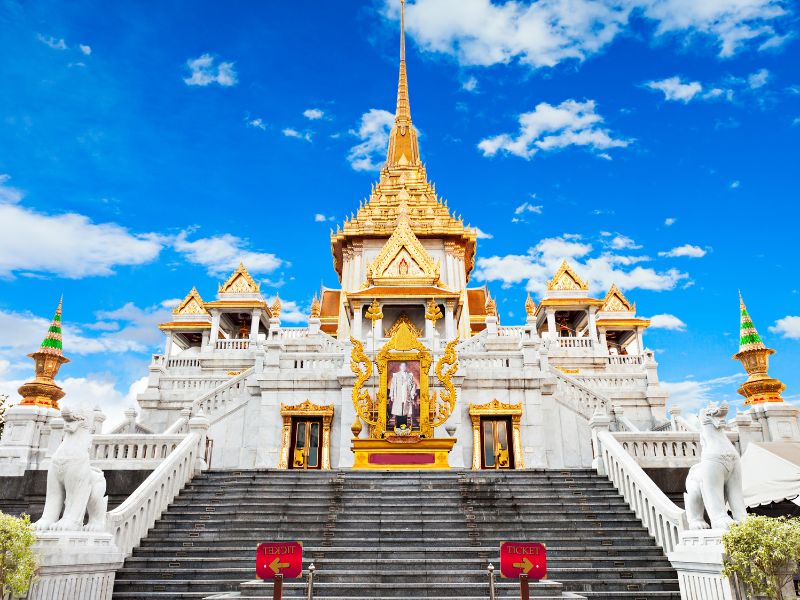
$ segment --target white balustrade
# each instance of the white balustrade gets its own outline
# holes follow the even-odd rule
[[[646,432],[614,432],[613,436],[621,446],[637,463],[641,468],[670,468],[689,467],[699,462],[701,453],[700,433],[695,432],[673,431],[648,431]],[[738,432],[727,432],[728,437],[738,449],[739,436]]]
[[[514,337],[523,338],[525,331],[525,326],[498,326],[498,335],[502,337]]]
[[[321,358],[315,357],[309,358],[307,354],[303,356],[295,358],[283,358],[281,361],[281,368],[290,369],[312,370],[316,371],[321,370],[335,370],[340,368],[342,364],[342,357],[338,356],[329,358]]]
[[[460,356],[459,361],[460,367],[466,372],[470,370],[497,369],[516,367],[522,367],[522,362],[520,356],[494,356],[485,354],[476,356]]]
[[[482,351],[484,347],[485,340],[488,335],[487,330],[484,330],[479,333],[463,341],[456,345],[456,349],[459,355],[462,355],[468,353],[476,353]]]
[[[307,335],[308,331],[307,327],[293,327],[291,328],[281,327],[280,331],[279,329],[278,339],[282,340],[289,339],[296,339],[308,336]]]
[[[574,379],[580,383],[590,388],[597,388],[605,390],[612,390],[616,391],[623,390],[629,390],[633,388],[638,388],[645,389],[647,385],[647,380],[645,372],[640,374],[621,375],[591,374],[575,374]]]
[[[341,353],[346,351],[347,347],[343,342],[324,332],[320,332],[315,335],[322,341],[322,352],[329,353]]]
[[[679,542],[681,532],[688,528],[685,511],[671,501],[642,469],[634,458],[623,447],[615,437],[620,435],[601,430],[596,433],[600,457],[606,475],[623,497],[627,503],[665,552],[670,553]]]
[[[613,366],[632,365],[642,365],[644,361],[642,356],[638,355],[609,355],[608,358],[608,364]]]
[[[610,404],[609,399],[601,394],[583,385],[570,376],[551,366],[549,366],[550,372],[556,379],[556,400],[566,404],[571,408],[589,420],[598,408],[605,410]]]
[[[165,366],[166,358],[164,355],[158,354],[153,354],[150,367],[162,368]]]
[[[248,350],[251,343],[249,339],[225,339],[223,340],[217,340],[215,347],[218,350]]]
[[[193,477],[196,471],[198,460],[205,447],[205,434],[208,426],[206,420],[205,429],[193,428],[189,434],[182,436],[182,440],[156,468],[140,486],[117,508],[107,513],[106,530],[113,535],[116,546],[128,557],[182,489]]]
[[[200,368],[200,358],[170,358],[166,363],[167,368],[171,369],[174,368]]]
[[[224,382],[224,383],[195,399],[192,404],[192,414],[198,414],[201,410],[213,423],[218,418],[238,403],[241,399],[245,389],[247,377],[253,373],[254,368],[252,367]]]
[[[207,390],[215,388],[227,382],[229,379],[217,378],[184,378],[162,377],[160,381],[160,387],[162,391],[177,390]]]
[[[593,348],[593,339],[586,337],[560,337],[556,339],[558,339],[560,348]]]
[[[106,434],[92,436],[92,444],[90,450],[90,455],[93,465],[105,470],[135,469],[139,470],[156,468],[184,439],[185,435],[170,435],[158,434],[154,435],[140,434]]]

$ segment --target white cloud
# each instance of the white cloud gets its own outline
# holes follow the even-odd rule
[[[769,330],[774,333],[782,335],[782,337],[790,339],[800,339],[800,316],[787,316],[777,320],[775,325],[769,327]]]
[[[80,51],[85,55],[91,55],[92,51],[92,48],[88,45],[83,44],[79,44]]]
[[[671,226],[677,222],[677,218],[670,217],[665,219],[664,224],[666,226]]]
[[[639,249],[643,246],[637,244],[632,238],[619,234],[614,236],[610,243],[611,248],[616,250],[629,249]]]
[[[543,210],[543,205],[534,205],[527,201],[522,204],[516,207],[514,211],[514,215],[520,215],[526,213],[542,214]]]
[[[20,189],[6,184],[12,178],[7,174],[0,174],[0,204],[6,203],[10,204],[17,203],[23,198],[24,194]]]
[[[267,126],[261,118],[255,118],[247,121],[247,126],[252,128],[256,128],[262,130],[266,130]]]
[[[671,314],[658,314],[648,318],[651,320],[650,327],[652,329],[663,329],[677,331],[684,331],[686,328],[686,324],[679,318]]]
[[[647,257],[618,256],[605,251],[595,255],[593,246],[575,235],[564,235],[559,237],[543,239],[525,254],[519,255],[492,256],[478,259],[474,276],[480,281],[499,281],[506,287],[525,282],[527,290],[541,294],[546,290],[546,284],[553,277],[563,259],[568,259],[580,276],[587,280],[591,289],[596,292],[604,292],[615,282],[622,290],[643,289],[658,291],[674,289],[679,282],[688,279],[688,275],[674,268],[663,271],[643,267],[625,268],[646,260]]]
[[[282,322],[295,323],[303,323],[307,322],[308,316],[308,310],[300,307],[296,301],[288,301],[281,299],[281,311],[280,318]]]
[[[695,245],[689,244],[685,244],[667,251],[658,252],[658,256],[663,257],[680,257],[699,258],[703,257],[707,254],[707,250]]]
[[[37,34],[37,39],[44,44],[53,49],[60,50],[66,50],[68,47],[64,39],[57,39],[51,36],[45,36],[42,34]]]
[[[485,232],[479,228],[475,228],[477,233],[477,238],[480,239],[493,239],[494,236],[492,234]]]
[[[712,41],[721,56],[730,56],[751,44],[763,49],[780,45],[786,40],[775,27],[783,22],[788,14],[784,0],[543,0],[535,2],[476,0],[419,0],[406,6],[407,30],[423,50],[455,56],[462,66],[487,66],[518,61],[534,68],[551,67],[568,60],[582,61],[600,52],[628,29],[632,19],[642,17],[653,22],[656,36],[679,36],[687,40],[704,38]],[[399,9],[395,0],[385,0],[386,12],[396,18]]]
[[[229,87],[234,85],[238,82],[237,75],[233,67],[234,62],[221,62],[215,65],[215,58],[206,53],[197,58],[188,60],[186,64],[190,71],[190,75],[184,78],[184,82],[188,85],[193,86],[206,86],[215,83],[223,87]]]
[[[256,252],[247,249],[248,241],[230,234],[225,234],[189,241],[187,237],[187,232],[181,232],[174,241],[174,249],[183,255],[190,263],[197,264],[205,267],[210,275],[220,277],[226,277],[238,267],[242,261],[251,273],[271,273],[284,264],[283,260],[271,253]]]
[[[308,142],[312,141],[311,133],[307,132],[302,133],[295,129],[291,128],[285,128],[281,131],[285,137],[288,137],[303,140]]]
[[[687,103],[693,99],[701,93],[703,88],[699,82],[695,81],[683,83],[680,77],[676,76],[658,81],[651,81],[646,83],[645,86],[651,89],[663,92],[665,99],[672,101],[680,101]]]
[[[770,72],[766,69],[763,68],[758,71],[752,74],[748,78],[748,84],[751,89],[757,89],[762,87],[766,84],[770,77]]]
[[[336,219],[332,216],[327,216],[321,213],[316,213],[314,216],[314,221],[317,222],[324,222],[333,221]]]
[[[628,146],[632,141],[612,137],[611,132],[602,126],[603,118],[595,112],[595,102],[590,100],[583,102],[567,100],[556,106],[543,102],[537,105],[534,111],[521,114],[519,118],[520,129],[517,135],[502,134],[482,140],[478,146],[485,156],[493,156],[500,151],[529,159],[538,152],[556,150],[571,146],[581,146],[595,151]]]
[[[304,111],[303,116],[310,120],[317,120],[321,119],[325,116],[325,112],[320,109],[316,108],[312,108]]]
[[[472,76],[466,79],[462,85],[462,89],[468,92],[473,92],[477,90],[478,85],[478,81],[476,77]]]
[[[379,170],[384,162],[383,158],[388,146],[389,134],[394,123],[395,115],[389,112],[379,109],[371,109],[362,115],[358,131],[351,130],[351,134],[356,136],[361,142],[350,149],[347,159],[353,169],[357,171],[372,171]]]
[[[737,397],[730,388],[746,377],[742,372],[732,375],[703,380],[688,379],[680,382],[670,382],[662,381],[661,385],[669,392],[670,403],[679,406],[686,411],[692,411],[696,410],[712,401],[728,400],[732,402],[738,402]],[[723,388],[729,388],[727,393]]]
[[[74,213],[50,215],[33,211],[16,204],[0,203],[0,277],[12,277],[18,272],[53,274],[72,279],[98,275],[102,276],[114,274],[114,267],[144,264],[156,258],[162,247],[162,239],[155,234],[132,234],[126,229],[114,223],[95,224],[86,216]],[[9,200],[18,201],[22,196],[11,191]],[[3,193],[0,185],[0,198],[9,196],[9,192]]]
[[[729,187],[732,189],[737,189],[741,186],[741,182],[738,180],[734,180],[730,185]]]

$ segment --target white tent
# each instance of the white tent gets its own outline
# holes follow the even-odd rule
[[[768,443],[750,443],[742,456],[743,488],[745,502],[748,507],[752,507],[790,499],[800,506],[800,443],[780,442],[770,442]]]

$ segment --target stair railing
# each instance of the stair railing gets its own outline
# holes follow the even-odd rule
[[[128,557],[163,513],[191,479],[207,467],[204,457],[209,421],[201,414],[189,420],[189,432],[180,443],[131,495],[117,508],[106,514],[106,530],[113,535],[117,547]]]

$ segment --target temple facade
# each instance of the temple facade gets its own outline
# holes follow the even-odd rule
[[[330,236],[333,265],[340,283],[339,289],[322,289],[311,306],[307,327],[283,327],[280,297],[268,300],[243,263],[220,285],[214,300],[205,300],[194,287],[161,327],[166,337],[164,353],[153,356],[147,390],[139,396],[138,431],[153,433],[177,431],[189,416],[202,410],[211,422],[208,438],[213,439],[212,468],[384,468],[457,467],[521,469],[591,466],[593,460],[589,422],[598,409],[613,415],[613,428],[647,430],[666,425],[666,391],[659,386],[656,360],[643,341],[649,321],[637,316],[636,308],[615,285],[601,299],[590,296],[587,283],[564,261],[537,304],[530,296],[525,304],[526,322],[511,327],[500,323],[496,302],[486,287],[471,283],[477,248],[477,230],[468,225],[440,198],[421,160],[417,134],[412,121],[402,30],[396,114],[384,165],[367,201]],[[390,389],[401,362],[415,389],[403,400]],[[395,356],[411,351],[418,354],[402,360]]]

